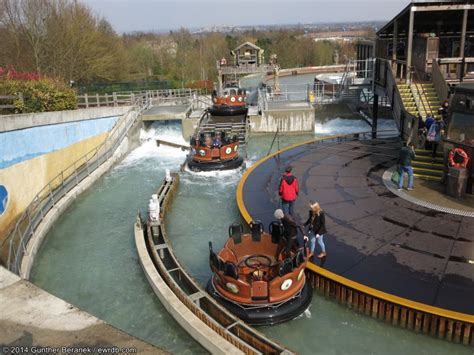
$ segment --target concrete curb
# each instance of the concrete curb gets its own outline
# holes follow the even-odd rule
[[[392,173],[393,173],[397,167],[393,166],[386,170],[383,175],[383,182],[386,188],[391,192],[401,198],[414,204],[445,213],[451,214],[468,217],[474,217],[474,213],[469,211],[451,208],[445,207],[428,202],[415,197],[410,194],[404,190],[398,191],[396,186],[391,180]]]

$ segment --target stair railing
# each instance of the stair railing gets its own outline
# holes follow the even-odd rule
[[[425,98],[426,100],[426,92],[422,85],[419,84],[420,80],[420,77],[416,67],[412,67],[412,77],[413,79],[412,84],[414,84],[418,95],[418,98],[425,113],[429,113],[433,118],[433,112],[430,105],[426,106],[424,100]],[[419,114],[421,115],[421,111],[418,103],[417,102],[417,106]],[[412,93],[415,99],[415,97],[413,91],[412,92]],[[410,85],[410,89],[412,90],[412,88]]]

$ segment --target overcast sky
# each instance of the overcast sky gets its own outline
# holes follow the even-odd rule
[[[192,28],[216,25],[229,25],[233,26],[248,25],[287,24],[376,20],[387,20],[392,18],[411,1],[407,0],[285,0],[237,0],[233,1],[225,0],[220,1],[210,0],[205,1],[195,0],[82,0],[95,12],[108,20],[117,32],[177,29],[181,27]]]

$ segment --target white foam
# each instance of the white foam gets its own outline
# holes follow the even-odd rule
[[[154,125],[147,129],[142,129],[139,136],[142,143],[139,147],[133,150],[121,163],[117,168],[125,168],[136,165],[144,160],[153,159],[157,161],[157,162],[163,158],[166,158],[167,165],[174,162],[178,166],[183,162],[186,156],[187,152],[177,148],[164,145],[157,146],[156,139],[159,139],[182,145],[189,145],[184,139],[181,132],[181,127],[177,125],[160,125]]]
[[[365,121],[361,119],[343,119],[338,117],[334,119],[323,122],[325,123],[317,122],[315,124],[315,133],[319,135],[346,134],[358,132],[369,131],[373,128]],[[395,127],[393,120],[385,119],[379,119],[378,124],[378,130],[390,129],[394,129]]]

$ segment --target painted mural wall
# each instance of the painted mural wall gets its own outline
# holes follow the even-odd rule
[[[2,250],[8,233],[18,217],[31,202],[38,192],[62,171],[69,167],[85,154],[104,142],[110,130],[118,120],[119,116],[111,116],[89,120],[42,126],[0,133],[0,246]]]

